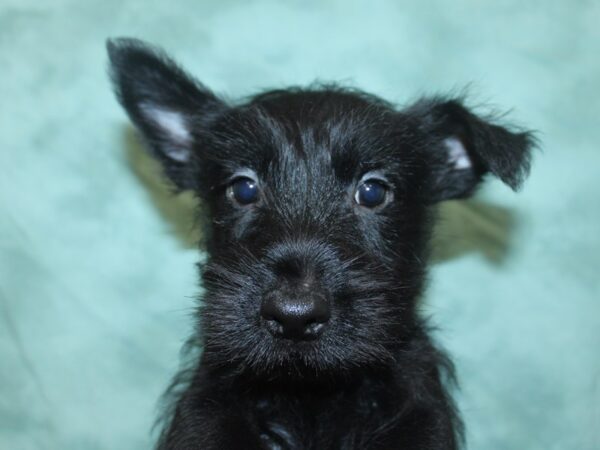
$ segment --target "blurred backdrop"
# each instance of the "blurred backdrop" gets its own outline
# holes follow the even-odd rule
[[[209,87],[234,99],[260,89],[322,81],[341,81],[403,104],[422,94],[469,88],[471,103],[481,110],[511,110],[507,118],[539,131],[542,150],[536,153],[532,175],[518,195],[493,180],[469,203],[447,203],[441,211],[430,285],[421,307],[438,327],[437,339],[453,355],[462,387],[456,397],[466,422],[468,449],[529,449],[600,449],[600,151],[600,3],[596,1],[372,1],[326,0],[322,1],[228,0],[197,1],[100,0],[0,0],[0,448],[10,450],[51,449],[147,449],[152,443],[151,429],[159,397],[177,367],[179,348],[191,331],[194,299],[200,292],[194,264],[203,258],[196,250],[195,201],[187,194],[171,196],[155,165],[146,157],[112,93],[106,75],[105,38],[130,35],[161,45]]]

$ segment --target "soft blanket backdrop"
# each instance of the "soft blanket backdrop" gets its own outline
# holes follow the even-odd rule
[[[0,0],[0,448],[8,450],[148,449],[159,396],[177,367],[179,348],[191,331],[194,298],[200,293],[194,264],[202,258],[194,247],[199,236],[194,217],[194,200],[186,194],[173,197],[141,147],[111,92],[106,73],[105,38],[113,36],[136,36],[163,46],[207,85],[235,99],[265,88],[332,80],[360,87],[402,104],[428,92],[460,91],[466,86],[479,111],[512,109],[506,118],[538,130],[542,149],[536,153],[532,176],[517,196],[497,181],[490,182],[471,203],[444,205],[437,234],[430,286],[421,306],[438,328],[437,339],[453,355],[462,387],[456,396],[466,423],[468,448],[479,450],[523,449],[598,450],[600,446],[600,148],[600,3],[596,1],[347,1],[208,0],[204,1],[93,0]]]

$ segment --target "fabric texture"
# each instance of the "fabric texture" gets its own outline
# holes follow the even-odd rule
[[[194,264],[204,257],[195,249],[199,234],[191,195],[172,195],[155,164],[146,156],[109,88],[104,42],[107,37],[135,36],[163,46],[206,85],[235,99],[262,89],[307,84],[315,80],[339,81],[405,104],[426,93],[468,90],[470,102],[481,112],[513,110],[501,119],[538,130],[542,150],[536,151],[531,177],[518,195],[493,179],[469,202],[450,202],[441,208],[429,287],[421,307],[437,327],[437,340],[453,355],[461,385],[456,397],[466,424],[468,449],[598,450],[600,446],[600,241],[599,237],[600,141],[600,3],[585,0],[541,2],[415,1],[357,2],[342,0],[280,2],[273,0],[146,1],[4,0],[0,2],[0,411],[0,449],[149,449],[160,396],[177,367],[180,347],[191,332],[195,297],[201,292]]]

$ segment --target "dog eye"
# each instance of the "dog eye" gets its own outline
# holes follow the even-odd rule
[[[228,188],[228,193],[229,197],[234,199],[238,203],[242,205],[247,205],[256,202],[258,199],[259,189],[256,181],[247,177],[241,177],[234,180]]]
[[[383,182],[373,179],[368,179],[359,185],[355,192],[354,198],[357,204],[369,208],[373,208],[384,203],[386,199],[388,188]]]

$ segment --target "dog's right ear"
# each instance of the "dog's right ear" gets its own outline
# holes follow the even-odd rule
[[[194,185],[192,169],[202,142],[197,142],[199,134],[210,126],[211,122],[227,108],[224,102],[216,97],[213,93],[186,73],[161,50],[150,46],[136,39],[120,38],[106,41],[110,62],[110,74],[117,97],[133,122],[145,139],[149,147],[162,164],[166,173],[179,189],[191,189]]]
[[[429,141],[424,150],[431,172],[430,188],[428,194],[428,201],[434,203],[448,199],[470,197],[487,173],[494,175],[514,190],[518,189],[529,173],[531,153],[537,142],[532,131],[516,130],[512,127],[507,128],[477,115],[464,106],[460,98],[433,97],[422,99],[403,111],[415,120],[420,131],[426,135]]]

